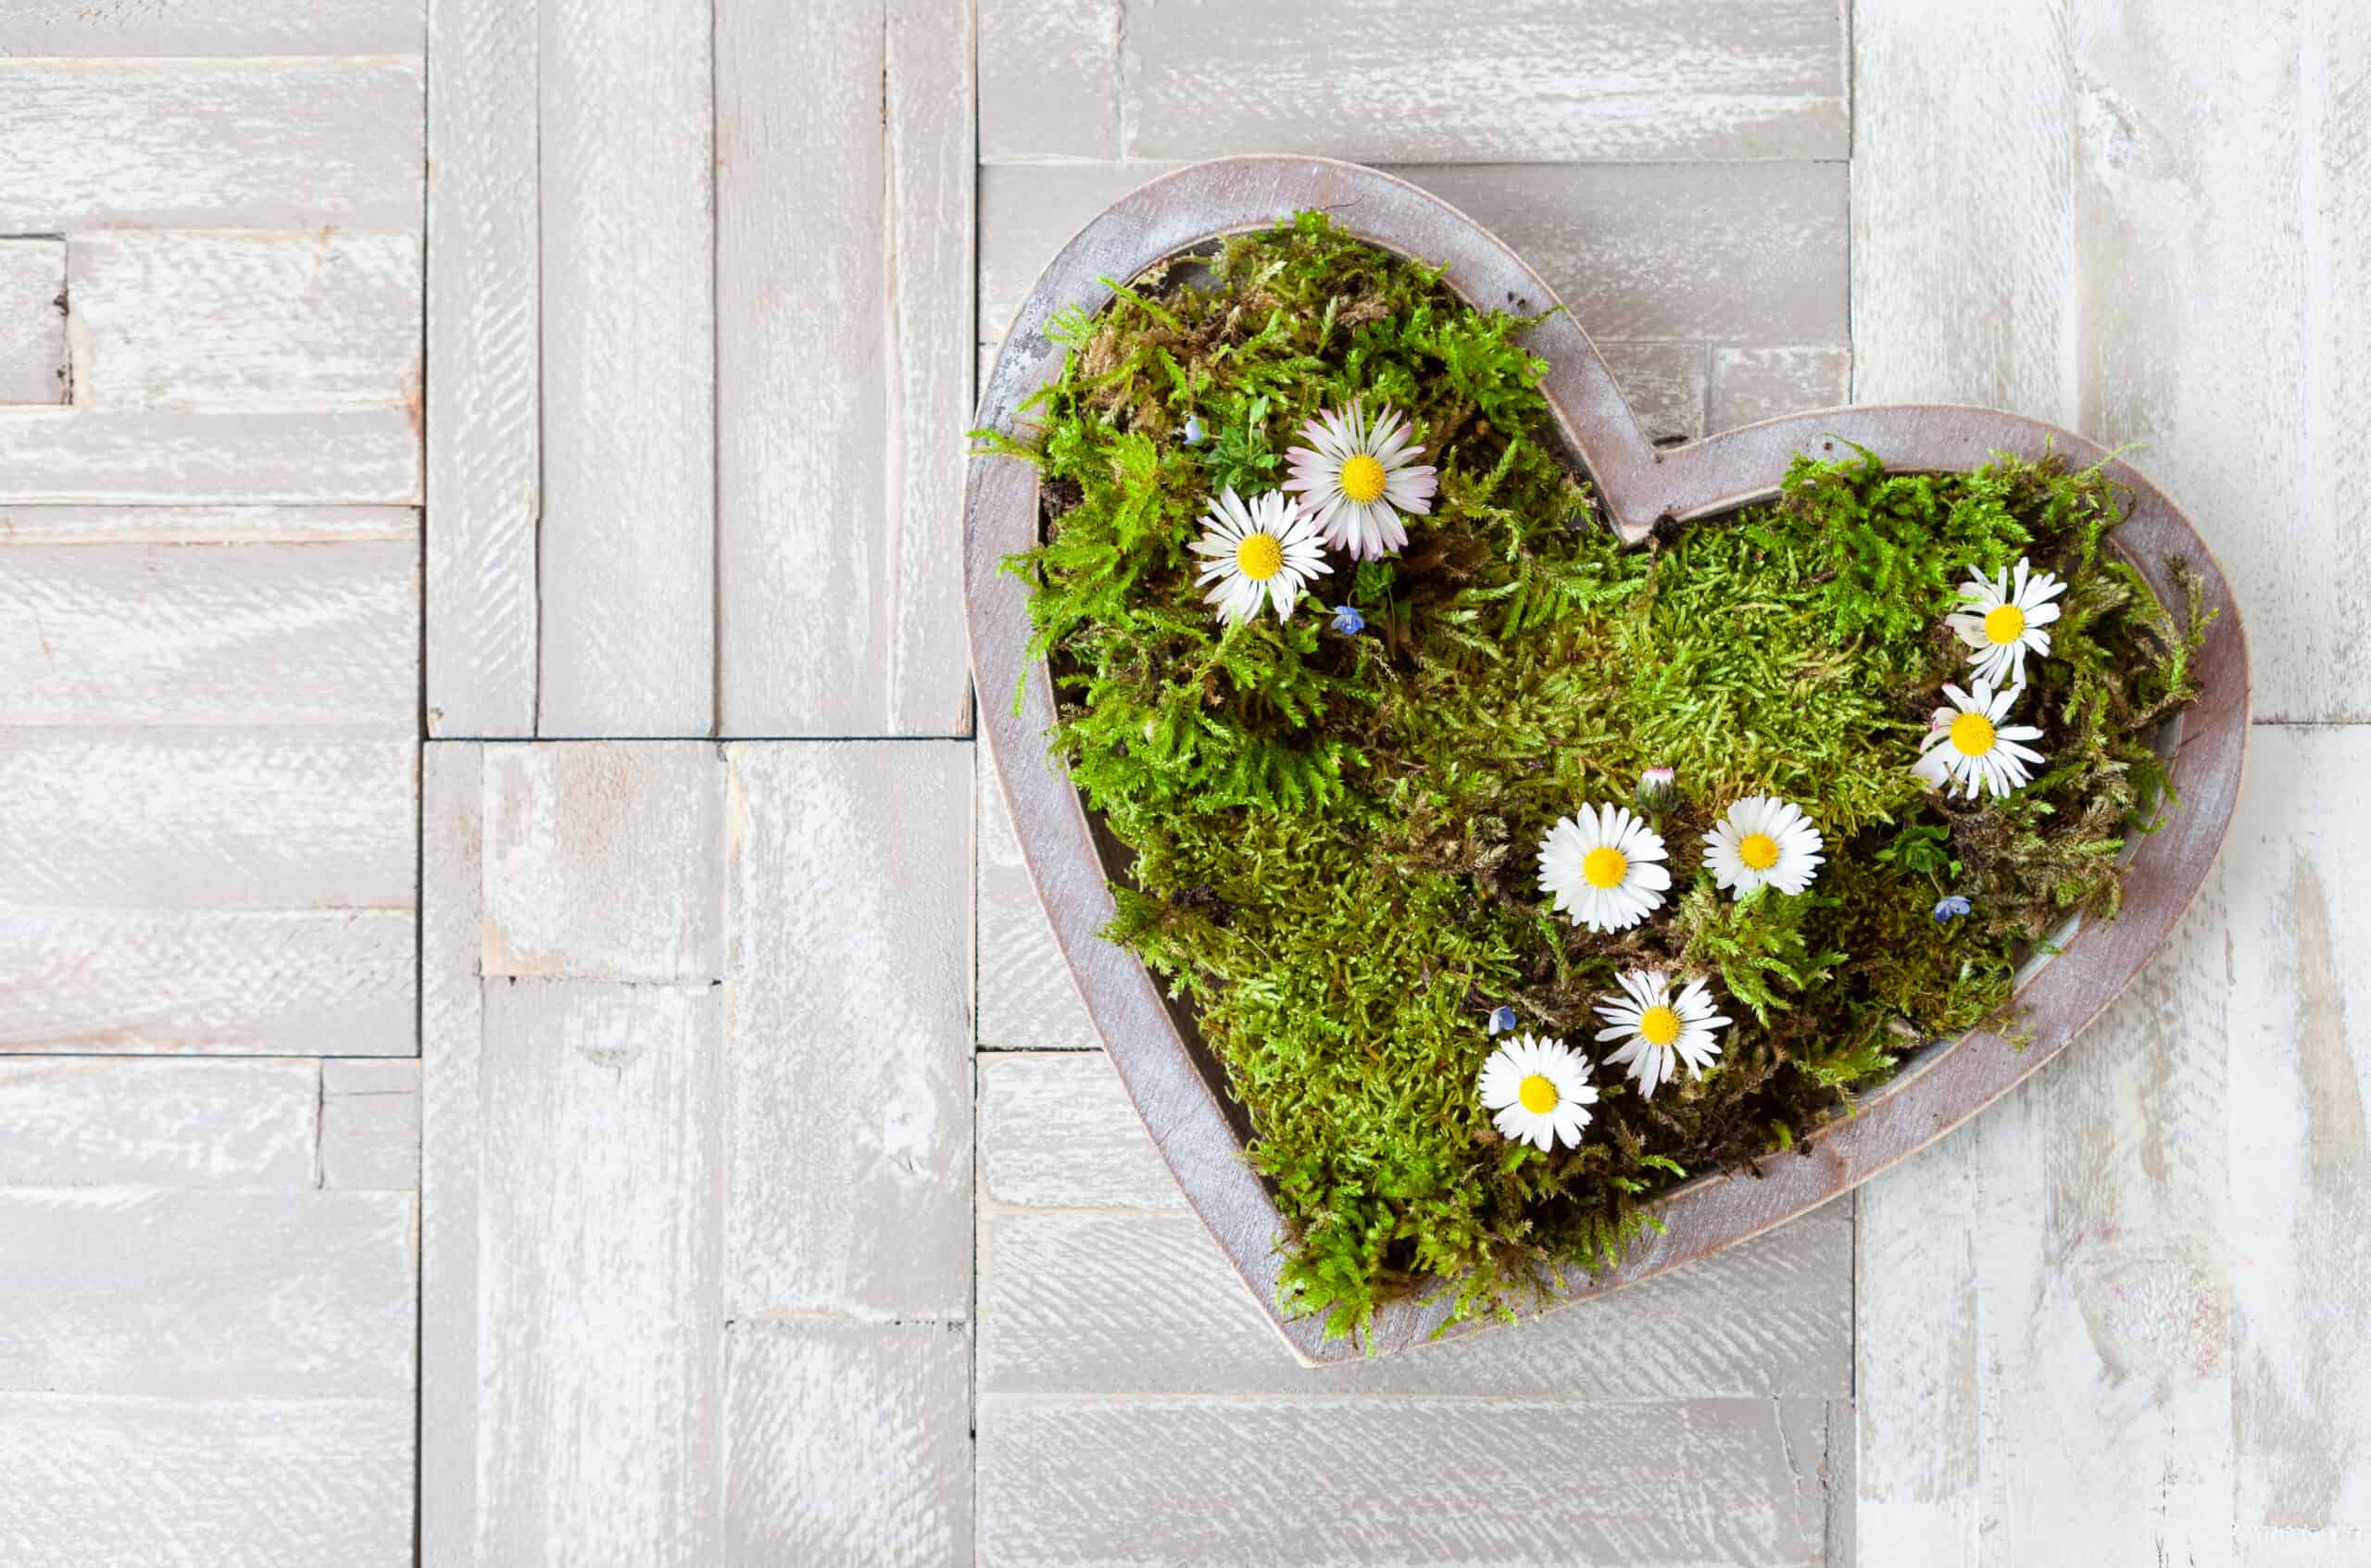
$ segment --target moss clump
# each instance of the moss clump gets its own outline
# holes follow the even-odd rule
[[[1256,1132],[1251,1153],[1290,1223],[1285,1304],[1354,1333],[1394,1296],[1446,1281],[1461,1316],[1537,1290],[1546,1263],[1608,1264],[1651,1218],[1643,1202],[1683,1177],[1793,1148],[1924,1039],[1956,1035],[2004,1009],[2016,957],[2073,911],[2115,912],[2120,848],[2155,809],[2164,783],[2150,737],[2191,692],[2197,604],[2170,611],[2104,544],[2121,503],[2101,474],[2003,460],[1968,476],[1889,475],[1871,455],[1794,461],[1776,502],[1625,549],[1601,525],[1585,483],[1559,459],[1523,319],[1464,306],[1430,270],[1355,243],[1306,214],[1175,276],[1135,279],[1101,315],[1063,319],[1064,371],[1034,403],[1043,467],[1044,545],[1010,563],[1033,584],[1032,616],[1062,697],[1052,746],[1135,860],[1113,932],[1189,1000]],[[1216,489],[1273,489],[1300,420],[1355,395],[1401,406],[1440,471],[1440,495],[1400,556],[1320,580],[1329,598],[1363,613],[1363,634],[1335,633],[1316,608],[1226,631],[1200,600],[1187,547]],[[1711,977],[1736,1019],[1716,1071],[1642,1100],[1610,1072],[1584,1146],[1550,1155],[1500,1139],[1474,1094],[1494,1007],[1598,1055],[1591,1008],[1623,969],[1650,964]],[[2044,726],[2048,767],[2007,802],[1963,803],[1927,793],[1908,770],[1943,682],[1965,680],[1964,650],[1940,624],[1963,580],[2023,557],[2069,581],[2050,659],[2030,663],[2020,719]],[[1646,767],[1675,767],[1681,799],[1663,822],[1675,886],[1648,924],[1609,936],[1566,925],[1536,887],[1533,850],[1552,822],[1587,803],[1625,801]],[[1698,870],[1702,834],[1730,800],[1762,791],[1799,802],[1818,821],[1831,859],[1807,894],[1730,898]],[[1946,926],[1929,917],[1942,893],[1969,897],[1974,912]]]

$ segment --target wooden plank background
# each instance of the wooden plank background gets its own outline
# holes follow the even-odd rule
[[[2371,11],[2327,0],[2252,8],[2164,0],[1638,0],[1490,8],[1104,0],[23,0],[0,18],[0,1560],[49,1563],[985,1562],[2348,1563],[2371,1558],[2371,1201],[2352,777],[2370,762],[2371,666],[2355,633],[2371,583]],[[1577,315],[1659,441],[1851,399],[1987,401],[2119,441],[2194,514],[2248,607],[2260,728],[2225,860],[2172,945],[2067,1062],[1862,1194],[1712,1261],[1529,1327],[1313,1374],[1290,1363],[1135,1122],[1052,942],[972,721],[957,574],[963,442],[975,378],[1041,264],[1104,203],[1186,159],[1292,150],[1378,162],[1462,207],[1522,250]]]

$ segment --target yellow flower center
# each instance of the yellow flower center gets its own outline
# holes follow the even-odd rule
[[[1981,712],[1962,712],[1951,723],[1949,733],[1951,743],[1960,753],[1972,758],[1984,756],[1993,748],[1996,733],[1994,723]]]
[[[1768,871],[1776,864],[1779,857],[1778,846],[1773,837],[1766,834],[1756,832],[1746,834],[1738,843],[1738,856],[1745,866],[1757,872]]]
[[[1520,1102],[1526,1110],[1536,1114],[1544,1114],[1555,1109],[1560,1102],[1560,1097],[1554,1084],[1546,1075],[1533,1074],[1522,1079],[1518,1092]]]
[[[1372,455],[1360,454],[1344,460],[1340,470],[1339,480],[1342,492],[1352,501],[1362,504],[1374,502],[1384,495],[1386,485],[1386,472],[1381,461]]]
[[[1643,1010],[1639,1021],[1638,1032],[1649,1043],[1659,1047],[1668,1047],[1678,1036],[1682,1028],[1682,1021],[1675,1010],[1667,1005],[1658,1005]]]
[[[1582,862],[1582,875],[1590,885],[1602,889],[1609,889],[1620,885],[1625,879],[1628,862],[1625,856],[1615,848],[1601,846],[1588,850]]]
[[[1988,641],[1995,646],[2013,645],[2025,633],[2027,621],[2024,611],[2015,605],[2003,604],[1988,611],[1983,621],[1983,630]]]
[[[1283,569],[1284,552],[1281,543],[1273,535],[1256,532],[1246,534],[1239,543],[1236,557],[1238,569],[1245,577],[1254,582],[1264,582],[1275,576]]]

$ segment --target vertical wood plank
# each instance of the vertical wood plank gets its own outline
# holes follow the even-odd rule
[[[477,1562],[506,1565],[716,1562],[721,1524],[722,1318],[719,1311],[719,1221],[722,1210],[721,997],[717,989],[509,980],[484,990],[477,1313],[492,1341],[480,1347]]]
[[[539,381],[538,30],[535,7],[502,0],[430,0],[428,58],[436,86],[428,105],[427,300],[427,500],[434,517],[427,549],[427,706],[431,735],[524,737],[534,733],[538,626],[536,534],[542,508]]]
[[[719,658],[721,733],[730,735],[963,734],[969,728],[958,558],[964,427],[972,382],[972,169],[970,6],[948,0],[897,0],[810,7],[795,29],[760,0],[721,0],[718,9],[718,419]]]
[[[543,506],[538,567],[542,597],[538,733],[547,736],[706,735],[714,722],[715,356],[712,118],[709,0],[543,0],[540,34],[541,281]]]

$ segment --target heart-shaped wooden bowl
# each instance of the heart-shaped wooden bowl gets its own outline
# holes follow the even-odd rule
[[[2184,557],[2202,574],[2214,621],[2197,668],[2204,693],[2167,737],[2181,808],[2132,857],[2121,917],[2076,928],[2056,955],[2028,965],[2016,990],[2018,1022],[2034,1035],[2024,1050],[1987,1032],[1933,1045],[1800,1153],[1769,1157],[1757,1172],[1704,1176],[1660,1200],[1665,1233],[1640,1245],[1618,1269],[1566,1278],[1566,1300],[1612,1290],[1756,1235],[1842,1193],[1954,1127],[2052,1058],[2123,989],[2163,942],[2202,884],[2231,815],[2242,767],[2251,696],[2245,639],[2226,578],[2189,521],[2151,482],[2082,436],[2004,412],[1956,406],[1849,407],[1775,420],[1671,449],[1650,444],[1579,323],[1560,310],[1532,331],[1529,345],[1547,361],[1547,399],[1623,538],[1637,542],[1661,520],[1703,517],[1772,495],[1791,457],[1857,442],[1897,470],[1965,471],[1997,451],[2037,458],[2051,447],[2076,465],[2104,461],[2134,508],[2114,541],[2163,592],[2171,589],[2170,558]],[[1038,541],[1036,470],[1026,461],[992,456],[972,459],[967,492],[967,603],[980,713],[1036,885],[1106,1048],[1180,1186],[1298,1356],[1312,1363],[1357,1355],[1361,1348],[1276,1311],[1281,1223],[1270,1192],[1241,1158],[1248,1126],[1192,1024],[1134,956],[1098,935],[1115,912],[1107,880],[1126,871],[1127,851],[1099,834],[1047,751],[1055,697],[1045,662],[1027,660],[1026,588],[999,564]],[[1098,310],[1110,296],[1101,279],[1125,280],[1228,234],[1264,228],[1298,209],[1323,209],[1353,234],[1386,249],[1447,268],[1446,282],[1472,304],[1537,314],[1557,301],[1523,260],[1463,214],[1412,185],[1366,168],[1323,159],[1278,156],[1209,161],[1156,179],[1095,218],[1054,259],[1022,306],[984,394],[979,422],[1012,433],[1020,400],[1060,372],[1061,353],[1043,334],[1048,318],[1067,305]],[[1372,1348],[1387,1352],[1427,1338],[1446,1315],[1445,1302],[1406,1300],[1377,1315]]]

